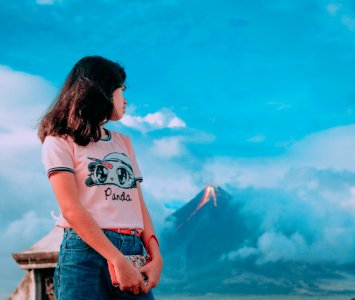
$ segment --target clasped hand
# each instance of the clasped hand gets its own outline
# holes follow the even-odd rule
[[[125,261],[122,265],[115,267],[116,276],[119,286],[122,291],[130,291],[136,295],[137,295],[141,292],[146,293],[151,289],[157,286],[159,282],[162,269],[163,263],[162,259],[152,259],[151,261],[139,269],[137,268],[127,261]],[[144,282],[142,274],[146,275],[148,279],[146,283]]]
[[[118,264],[114,265],[114,267],[119,288],[123,291],[130,291],[136,295],[137,295],[141,292],[148,293],[148,290],[141,273],[137,268],[127,261],[124,261],[120,264]]]

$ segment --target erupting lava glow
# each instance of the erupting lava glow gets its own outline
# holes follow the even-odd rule
[[[213,198],[213,203],[216,208],[217,206],[217,200],[214,187],[212,186],[207,186],[205,189],[204,194],[201,200],[194,211],[191,214],[187,219],[186,222],[190,220],[192,217],[194,215],[207,203]],[[182,226],[183,226],[185,222],[181,224],[176,228],[178,229]]]
[[[210,186],[207,186],[205,189],[204,195],[199,203],[197,207],[191,215],[190,217],[195,214],[198,210],[208,202],[210,201],[211,197],[212,197],[214,202],[214,206],[217,207],[217,201],[215,193],[214,187]]]

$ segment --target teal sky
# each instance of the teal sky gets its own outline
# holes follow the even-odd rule
[[[83,9],[83,1],[43,1],[31,1],[1,2],[0,9],[2,47],[0,51],[1,63],[14,69],[41,76],[59,88],[71,67],[80,57],[90,54],[99,54],[120,62],[127,68],[129,91],[126,96],[136,107],[137,114],[143,115],[166,107],[186,122],[187,127],[204,131],[216,137],[216,142],[205,147],[204,151],[209,155],[216,153],[226,155],[251,156],[280,154],[289,142],[300,139],[312,132],[340,125],[350,124],[353,120],[354,96],[353,79],[355,32],[354,8],[351,2],[343,1],[335,3],[324,1],[109,1],[92,1]]]
[[[53,227],[52,211],[59,213],[41,162],[40,143],[36,136],[36,122],[54,98],[75,62],[85,55],[101,55],[121,63],[126,68],[128,111],[122,122],[108,124],[109,128],[132,136],[144,178],[144,194],[157,228],[167,215],[193,197],[207,184],[213,183],[229,189],[294,189],[312,207],[318,207],[324,212],[324,221],[335,209],[341,216],[334,221],[333,228],[355,229],[354,221],[345,221],[355,217],[355,160],[353,155],[355,130],[354,122],[355,106],[355,2],[349,1],[294,0],[216,1],[187,0],[125,1],[42,0],[0,1],[0,145],[0,161],[3,167],[0,172],[1,204],[1,238],[9,241],[0,258],[7,271],[0,271],[0,296],[9,294],[23,274],[9,256],[11,252],[25,249]],[[354,241],[348,241],[345,257],[355,249]],[[290,217],[302,217],[302,210],[290,211]],[[306,216],[312,221],[312,209]]]

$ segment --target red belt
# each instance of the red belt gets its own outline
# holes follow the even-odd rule
[[[142,232],[137,230],[138,229],[118,228],[104,228],[107,230],[116,232],[129,235],[135,235],[139,237],[141,236]]]

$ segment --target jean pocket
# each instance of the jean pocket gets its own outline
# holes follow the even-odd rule
[[[120,250],[122,254],[127,255],[139,255],[143,254],[143,246],[140,239],[138,237],[134,236],[124,236],[122,246]]]
[[[63,244],[63,252],[80,252],[89,250],[91,247],[85,242],[74,232],[72,233],[70,233],[65,236],[65,240]]]

